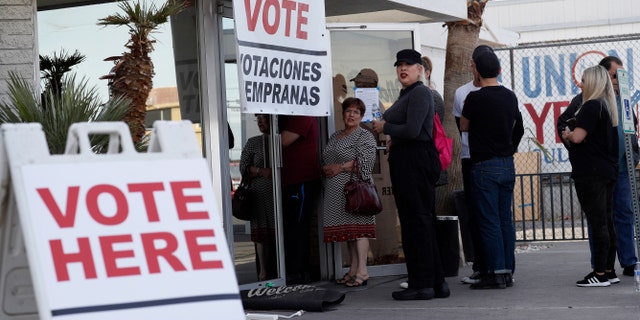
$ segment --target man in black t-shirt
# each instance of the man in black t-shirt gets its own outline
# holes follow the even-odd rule
[[[513,158],[524,132],[523,123],[516,96],[512,91],[499,84],[497,78],[501,71],[499,60],[494,52],[484,52],[474,58],[474,76],[482,88],[477,91],[471,92],[466,97],[460,121],[460,130],[468,132],[471,161],[471,176],[474,202],[478,213],[478,221],[482,243],[483,253],[485,262],[485,270],[481,270],[481,281],[470,286],[474,289],[483,289],[504,288],[513,284],[512,275],[515,264],[515,234],[512,218],[512,200],[515,181],[515,168]]]

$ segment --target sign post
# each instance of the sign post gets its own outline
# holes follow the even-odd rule
[[[619,101],[618,112],[622,113],[623,123],[619,124],[623,126],[625,147],[625,157],[627,169],[634,215],[634,222],[636,238],[636,252],[640,252],[640,237],[636,236],[640,234],[640,202],[638,197],[638,193],[636,175],[636,170],[633,156],[632,139],[636,139],[635,126],[633,116],[633,109],[631,106],[631,99],[628,72],[620,67],[617,71],[617,75],[619,90]]]

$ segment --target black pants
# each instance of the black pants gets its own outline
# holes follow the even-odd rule
[[[440,166],[437,153],[434,146],[429,146],[425,143],[411,143],[411,144],[392,145],[389,156],[390,174],[399,218],[401,225],[402,244],[407,268],[409,287],[417,289],[426,288],[441,284],[444,280],[444,274],[441,262],[436,238],[435,185],[440,173]]]
[[[591,229],[592,243],[593,244],[592,255],[595,272],[605,272],[605,270],[613,270],[615,264],[616,250],[617,249],[616,236],[612,212],[613,192],[615,186],[616,180],[603,178],[598,176],[588,176],[584,177],[574,177],[575,189],[583,211],[584,211]]]
[[[284,186],[282,191],[283,219],[283,228],[285,255],[285,263],[287,278],[287,284],[293,284],[309,282],[309,269],[308,265],[310,246],[310,225],[313,215],[316,210],[316,204],[320,190],[320,180],[317,180],[298,184]]]

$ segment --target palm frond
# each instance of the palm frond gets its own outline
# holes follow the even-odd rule
[[[101,103],[100,96],[96,87],[89,87],[86,77],[77,82],[75,75],[71,75],[62,81],[65,88],[59,96],[51,92],[45,92],[41,98],[36,89],[26,80],[15,73],[9,72],[9,103],[0,101],[0,123],[23,123],[34,122],[41,123],[46,136],[49,149],[52,154],[59,154],[64,152],[69,128],[73,123],[99,121],[121,121],[129,109],[130,100],[120,97],[111,99],[105,104]],[[91,141],[98,151],[104,148],[105,141]],[[43,104],[49,106],[44,109]]]
[[[551,159],[552,162],[555,162],[555,158],[553,156],[545,146],[541,144],[539,140],[535,137],[535,135],[530,128],[526,128],[529,132],[531,136],[527,138],[529,141],[534,143],[541,151],[544,155],[546,159]]]

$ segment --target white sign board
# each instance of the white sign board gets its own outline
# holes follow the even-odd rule
[[[332,105],[332,87],[331,66],[329,54],[330,44],[328,31],[325,26],[325,5],[323,0],[274,1],[266,0],[234,0],[233,4],[237,42],[239,82],[241,107],[243,113],[261,113],[318,116],[328,116]]]
[[[94,161],[72,161],[74,156],[53,156],[40,161],[17,161],[16,143],[8,142],[7,153],[11,163],[11,173],[35,291],[40,319],[72,319],[95,320],[120,319],[244,319],[235,273],[216,206],[206,160],[199,158],[174,159],[150,154],[140,160],[130,154],[120,155],[122,160],[114,161],[119,155],[94,156]],[[111,161],[100,161],[106,156]]]
[[[634,109],[631,105],[631,98],[629,86],[629,77],[627,71],[621,68],[617,69],[617,70],[617,78],[619,91],[620,105],[619,110],[622,114],[622,121],[624,122],[617,124],[623,126],[623,130],[625,134],[635,134],[635,128],[633,116]]]
[[[379,88],[355,88],[355,97],[360,99],[364,102],[365,106],[365,113],[362,118],[362,122],[369,122],[373,119],[372,115],[373,107],[378,105],[378,108],[381,108],[379,101]]]

